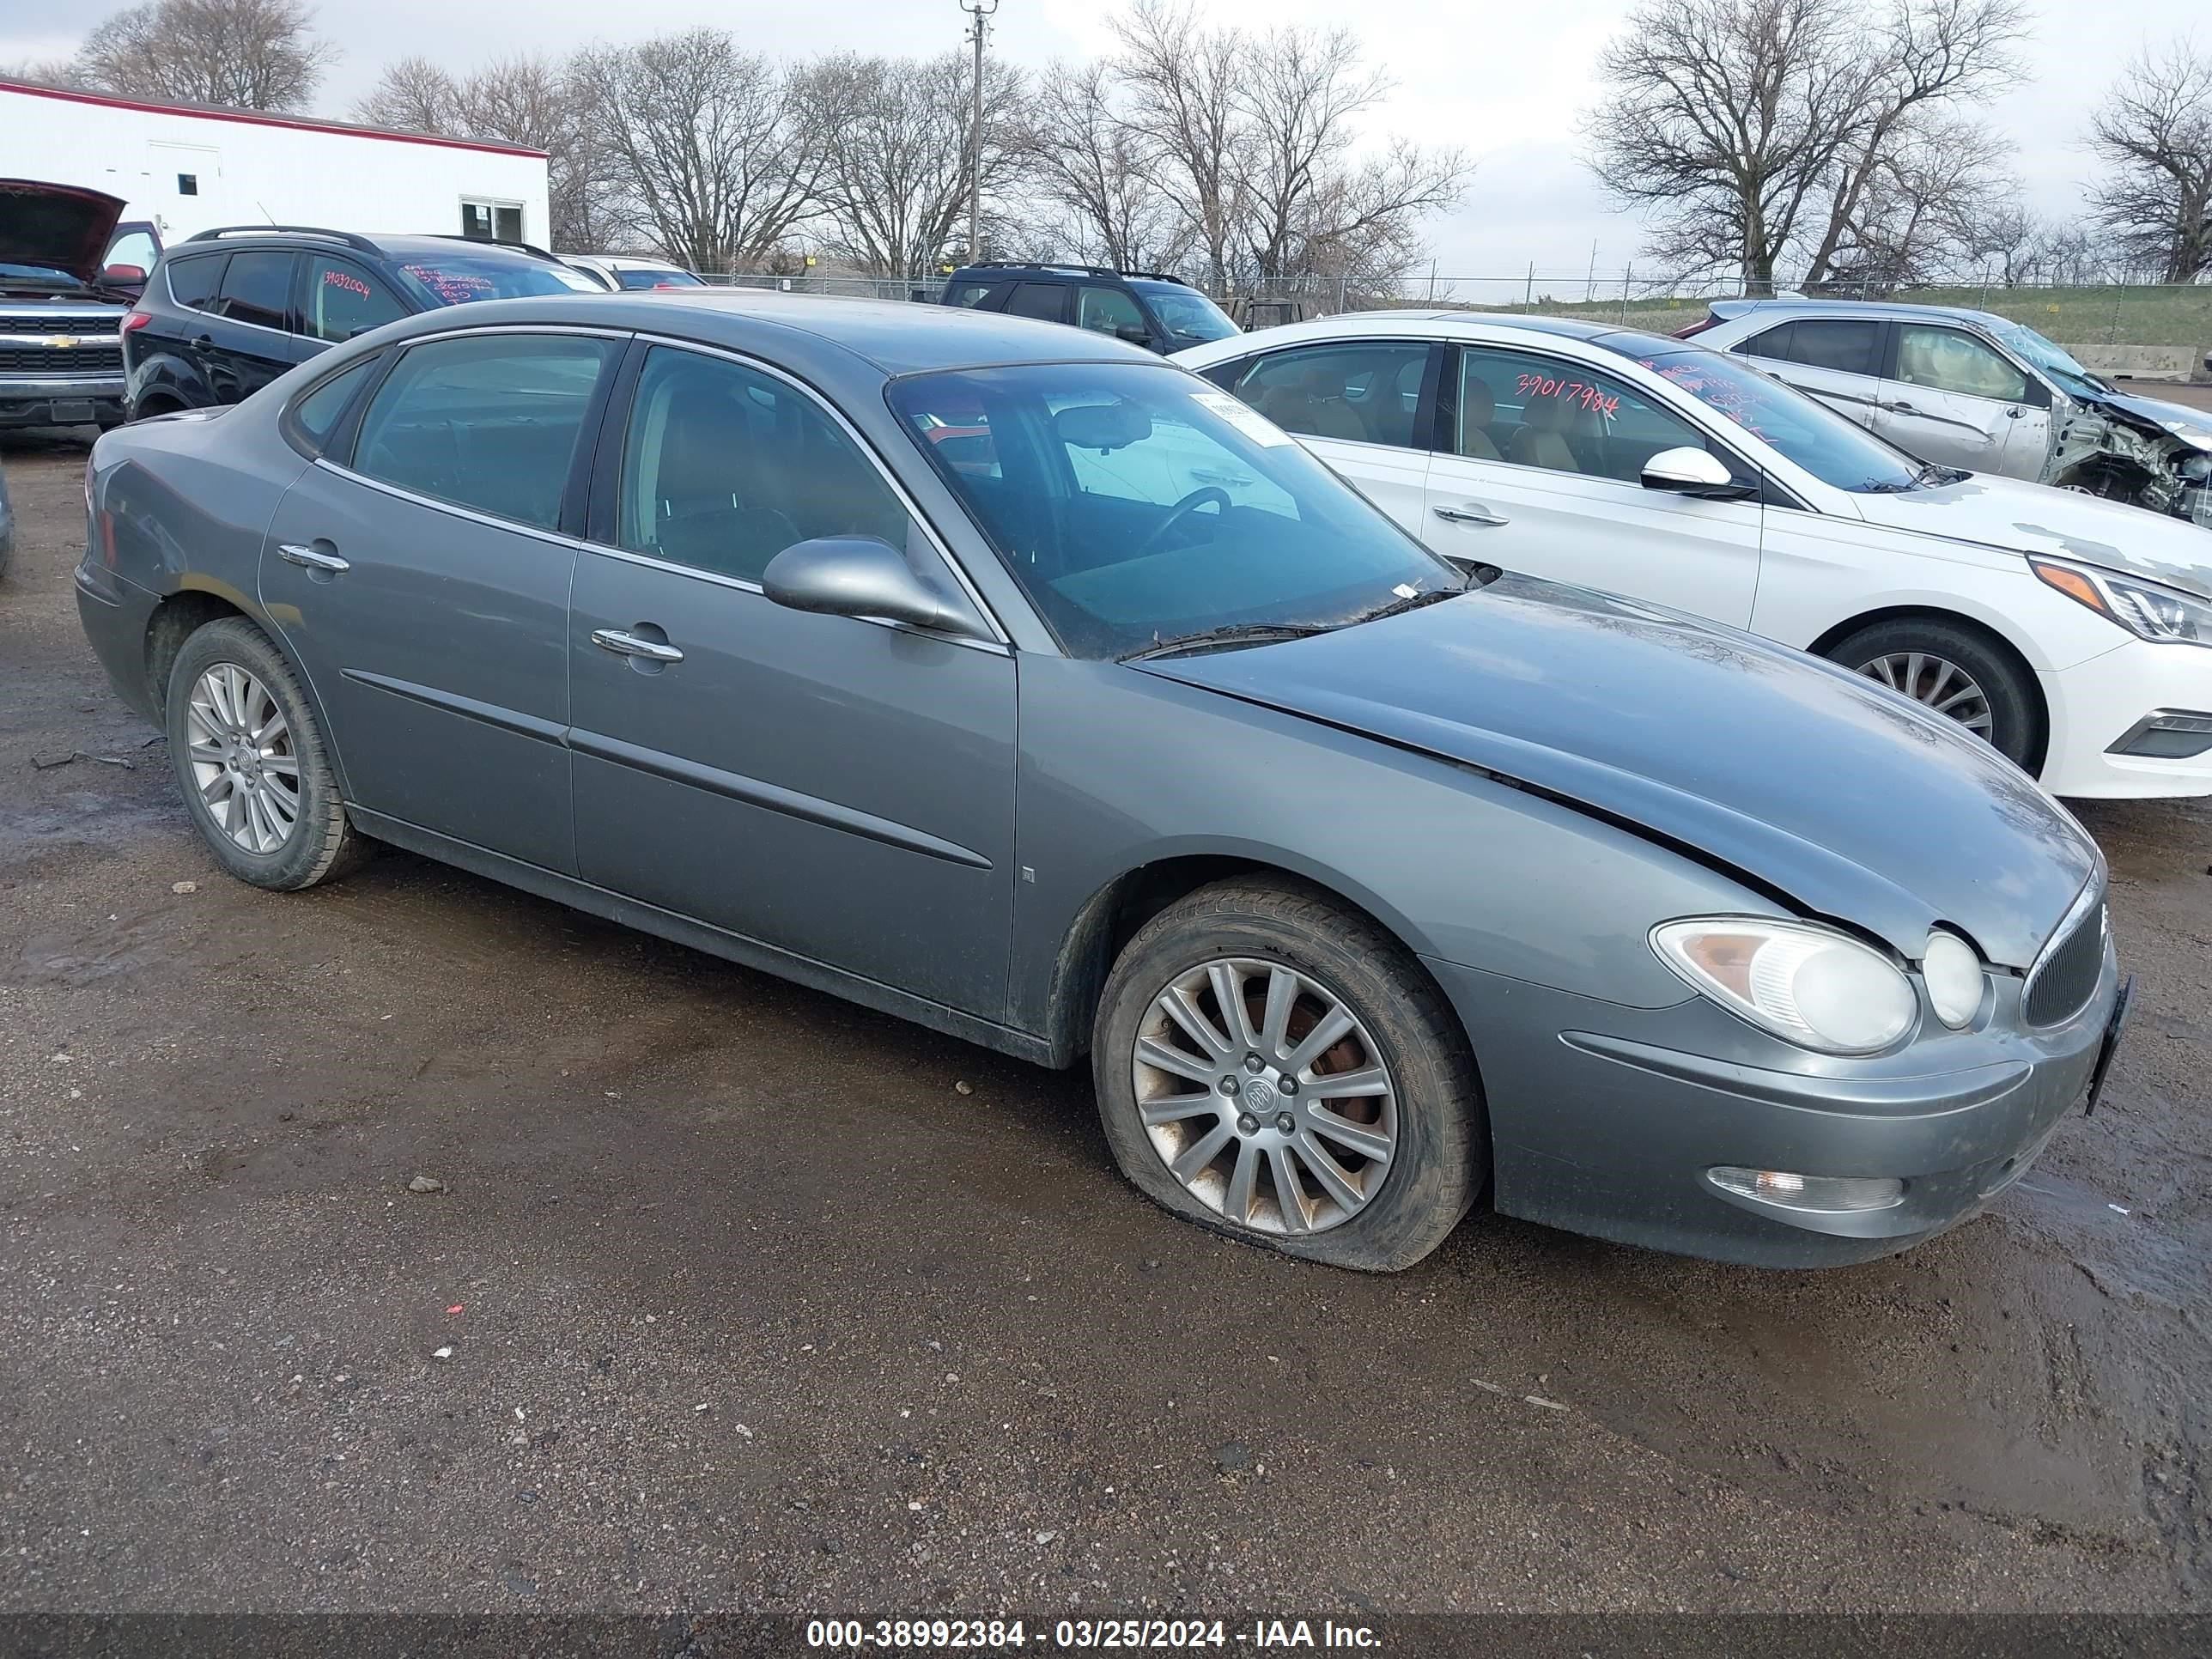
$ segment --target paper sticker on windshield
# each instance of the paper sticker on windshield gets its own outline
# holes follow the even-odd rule
[[[1264,446],[1275,447],[1291,444],[1292,438],[1243,403],[1225,392],[1205,391],[1190,393],[1194,403],[1226,421],[1247,437]]]

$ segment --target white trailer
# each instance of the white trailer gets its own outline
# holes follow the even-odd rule
[[[168,245],[214,226],[263,223],[321,226],[370,234],[458,234],[544,246],[550,243],[547,157],[542,151],[505,143],[416,135],[297,116],[164,103],[0,80],[0,175],[94,188],[125,200],[125,222],[151,222]]]

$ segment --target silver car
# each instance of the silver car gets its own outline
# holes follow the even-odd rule
[[[1822,401],[1923,460],[2055,485],[2129,502],[2212,527],[2212,414],[2121,391],[2033,330],[2001,316],[1961,308],[1833,299],[1715,301],[1705,320],[1680,333],[1706,346],[1748,356],[1771,374]]]
[[[1885,1254],[1954,1224],[2019,1175],[2069,1107],[2094,1094],[2124,1008],[2096,847],[2027,777],[1952,721],[1857,675],[1680,615],[1431,555],[1261,415],[1139,348],[1048,324],[940,307],[718,292],[494,301],[412,317],[334,348],[237,405],[126,427],[94,448],[79,608],[89,641],[124,696],[161,726],[189,818],[222,868],[270,890],[311,886],[387,842],[1045,1065],[1090,1063],[1107,1144],[1132,1182],[1172,1212],[1243,1238],[1348,1267],[1397,1268],[1426,1254],[1474,1204],[1618,1239],[1753,1262],[1805,1266]]]

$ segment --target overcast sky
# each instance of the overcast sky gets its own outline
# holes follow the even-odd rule
[[[1480,163],[1462,209],[1430,228],[1429,240],[1444,276],[1518,276],[1533,262],[1561,295],[1591,265],[1615,273],[1636,254],[1637,224],[1612,210],[1577,160],[1577,116],[1595,97],[1588,65],[1629,8],[1620,0],[1540,0],[1540,3],[1353,6],[1316,0],[1201,0],[1206,17],[1223,23],[1352,25],[1398,87],[1372,128],[1466,148]],[[954,0],[813,0],[765,4],[734,0],[481,0],[458,7],[448,0],[325,0],[319,26],[343,51],[319,100],[321,112],[342,114],[372,85],[386,58],[420,51],[458,70],[517,50],[561,51],[595,38],[619,40],[702,23],[729,29],[757,50],[793,56],[844,48],[921,54],[958,45],[965,21]],[[2033,203],[2048,213],[2070,210],[2091,167],[2076,146],[2094,100],[2147,39],[2160,43],[2186,29],[2200,0],[2045,0],[2029,53],[2030,73],[1995,109]],[[1001,0],[992,48],[1028,65],[1106,50],[1108,0]],[[111,0],[62,7],[48,0],[0,0],[0,64],[66,56],[78,39],[62,22],[86,27],[119,8]]]

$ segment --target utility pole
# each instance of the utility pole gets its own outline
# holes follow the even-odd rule
[[[970,142],[970,188],[968,263],[978,263],[982,258],[980,223],[981,177],[982,154],[984,49],[988,21],[998,8],[999,0],[959,0],[960,8],[971,17],[970,37],[973,46],[973,96]]]

